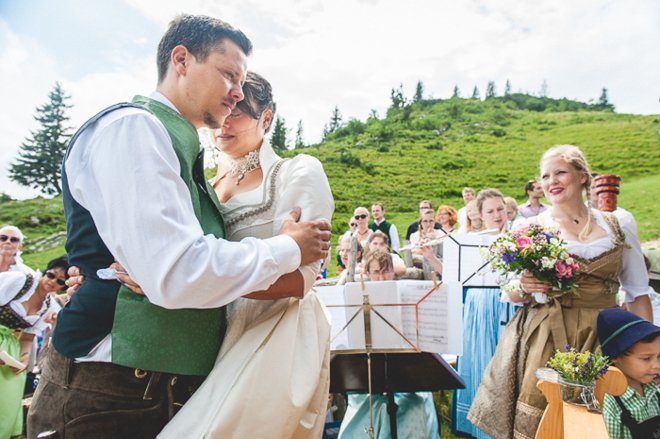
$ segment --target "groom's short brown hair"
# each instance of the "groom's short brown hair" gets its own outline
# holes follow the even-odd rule
[[[159,84],[166,76],[172,50],[177,46],[182,45],[200,62],[204,62],[212,50],[223,50],[222,39],[229,39],[239,46],[246,56],[251,54],[252,44],[245,34],[223,21],[212,17],[201,15],[190,15],[184,14],[176,17],[171,21],[167,30],[159,43],[157,55],[158,79]]]

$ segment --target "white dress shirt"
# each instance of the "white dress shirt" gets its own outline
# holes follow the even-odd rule
[[[266,289],[281,276],[297,269],[301,260],[300,249],[291,237],[281,235],[266,239],[245,238],[239,242],[230,242],[204,233],[194,213],[190,193],[180,175],[180,165],[165,127],[155,116],[142,109],[124,108],[105,115],[81,134],[66,161],[66,173],[72,197],[91,214],[102,240],[115,258],[141,287],[152,303],[167,308],[213,308],[223,306],[250,292]],[[110,361],[111,338],[108,334],[82,361]],[[176,109],[163,95],[155,91],[150,97]]]

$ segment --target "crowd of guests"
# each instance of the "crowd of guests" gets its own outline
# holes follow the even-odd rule
[[[21,402],[26,394],[31,394],[34,389],[34,374],[37,356],[47,341],[48,336],[56,322],[57,314],[69,297],[62,293],[65,287],[69,266],[65,255],[49,261],[43,272],[32,269],[25,264],[20,256],[25,238],[20,229],[11,225],[0,226],[0,350],[9,361],[0,360],[0,439],[23,435],[23,411]]]
[[[652,382],[660,376],[660,328],[654,325],[651,301],[655,299],[637,235],[637,226],[631,214],[620,207],[611,213],[598,210],[598,197],[592,187],[593,174],[583,153],[575,146],[565,145],[549,149],[540,160],[540,179],[528,181],[524,187],[526,199],[521,205],[492,187],[477,192],[468,186],[462,190],[464,205],[457,209],[446,204],[434,209],[431,200],[419,201],[418,219],[408,227],[403,245],[396,249],[383,246],[394,239],[377,231],[366,207],[356,208],[349,222],[350,228],[339,242],[339,270],[349,266],[350,248],[358,243],[354,257],[355,273],[377,280],[383,277],[383,268],[390,271],[387,279],[406,278],[420,259],[442,276],[442,241],[450,234],[486,234],[497,236],[519,225],[534,224],[557,227],[581,266],[576,295],[550,297],[547,303],[538,303],[530,293],[549,291],[549,284],[539,281],[530,273],[526,273],[507,288],[464,288],[463,327],[463,355],[458,358],[456,367],[466,386],[455,392],[452,407],[452,428],[458,433],[478,438],[534,438],[546,404],[545,398],[536,387],[535,371],[546,364],[554,349],[562,349],[569,345],[581,351],[594,351],[603,341],[596,324],[600,311],[613,309],[627,313],[619,319],[645,322],[645,338],[633,331],[628,347],[642,340],[644,359],[617,351],[613,354],[646,365],[626,374],[630,388],[621,400],[607,399],[605,415],[612,437],[620,438],[653,436],[630,436],[629,420],[620,414],[631,413],[636,422],[652,419],[653,432],[660,431],[658,392]],[[411,254],[412,266],[406,263],[395,275],[394,266],[407,252]],[[371,205],[378,210],[380,223],[384,222],[382,202]],[[615,364],[627,364],[615,356]],[[380,245],[371,246],[373,236]]]

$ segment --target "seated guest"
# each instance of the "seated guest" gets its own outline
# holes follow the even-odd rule
[[[410,240],[410,236],[419,229],[419,224],[418,219],[408,226],[405,240],[409,242]],[[418,211],[420,215],[422,211],[429,209],[433,210],[432,203],[430,200],[423,200],[419,202]],[[440,224],[436,223],[434,226],[435,229],[440,229]]]
[[[338,284],[342,284],[346,283],[346,279],[348,274],[349,260],[351,240],[353,238],[344,236],[340,241],[338,252],[343,264],[345,268],[341,273],[339,277]],[[363,253],[363,249],[362,245],[358,241],[357,245],[357,249],[355,265],[355,270],[354,275],[360,274],[361,270],[361,265]]]
[[[441,230],[448,234],[453,232],[454,228],[458,221],[457,217],[457,213],[456,209],[450,206],[446,205],[441,205],[438,209],[435,218],[436,222],[440,224]]]
[[[660,328],[636,315],[622,309],[610,308],[600,312],[597,319],[597,331],[603,354],[608,356],[612,362],[626,377],[628,384],[627,390],[620,396],[605,395],[603,402],[603,416],[611,439],[645,438],[660,437],[660,394],[654,380],[660,373]]]
[[[0,274],[0,351],[4,351],[27,366],[36,334],[40,336],[48,326],[47,320],[61,308],[51,297],[51,294],[64,288],[68,267],[66,256],[50,261],[43,276],[38,273],[33,274],[20,271],[7,271]],[[0,361],[0,438],[7,438],[21,435],[23,428],[23,415],[21,403],[25,386],[26,375],[25,370],[16,369]],[[19,338],[14,334],[21,330]]]
[[[393,271],[395,276],[399,277],[406,273],[406,267],[404,262],[398,254],[392,252],[386,235],[379,230],[376,231],[369,237],[367,246],[365,250],[367,258],[371,252],[378,250],[384,251],[390,253],[393,263]]]
[[[521,218],[518,212],[518,205],[516,200],[512,197],[505,197],[504,200],[505,203],[508,222],[508,229],[512,229],[515,221]]]
[[[484,229],[483,222],[481,218],[481,215],[477,206],[476,200],[472,200],[465,206],[466,212],[466,221],[464,226],[459,229],[459,233],[474,233],[482,231]]]
[[[354,217],[353,217],[357,224],[357,226],[353,232],[352,231],[352,236],[356,236],[363,248],[366,247],[367,241],[369,237],[373,232],[368,226],[369,224],[369,211],[364,207],[357,207],[354,212]]]
[[[372,213],[374,221],[369,224],[369,228],[374,232],[378,230],[386,234],[389,240],[391,249],[395,252],[398,252],[400,245],[398,233],[396,226],[388,222],[384,217],[384,208],[382,203],[376,203],[372,205]]]
[[[386,250],[377,249],[368,253],[364,261],[364,273],[368,276],[370,281],[383,281],[394,280],[395,277],[392,254]]]
[[[458,219],[459,228],[464,227],[467,221],[467,206],[470,202],[474,200],[476,196],[476,193],[474,189],[470,187],[464,187],[462,190],[462,195],[465,206],[458,210],[458,214],[457,221]]]
[[[518,211],[521,216],[525,218],[529,218],[537,216],[549,207],[539,201],[545,196],[540,182],[533,179],[527,182],[524,189],[528,198],[527,202],[519,207]]]
[[[357,221],[352,217],[348,220],[349,229],[343,234],[342,238],[351,237],[353,232],[357,229]],[[338,268],[337,272],[340,272],[346,268],[341,258],[340,252],[341,244],[341,238],[337,247],[337,264]]]
[[[410,243],[414,246],[419,246],[421,241],[424,240],[428,241],[438,239],[446,235],[441,230],[435,229],[435,223],[436,225],[435,216],[433,210],[428,209],[421,212],[420,217],[418,220],[419,225],[419,229],[410,236]],[[421,254],[421,249],[417,248],[412,250],[413,254]]]
[[[20,271],[33,274],[33,272],[30,268],[24,265],[20,257],[20,252],[23,246],[24,236],[20,229],[14,226],[8,225],[0,227],[0,273],[10,271]]]
[[[398,407],[396,414],[398,436],[405,438],[421,438],[426,439],[437,438],[439,434],[436,410],[431,392],[418,392],[416,393],[395,393],[395,402]],[[366,428],[370,427],[370,406],[368,394],[360,393],[349,393],[347,410],[341,425],[339,437],[346,439],[364,437]],[[386,251],[376,250],[369,253],[365,261],[365,270],[372,281],[385,281],[394,279],[394,274],[391,254]],[[374,438],[387,439],[391,437],[390,431],[389,418],[387,411],[387,398],[381,394],[374,394],[372,398],[374,418]]]

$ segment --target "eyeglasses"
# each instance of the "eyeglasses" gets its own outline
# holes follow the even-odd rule
[[[423,220],[420,222],[426,224],[430,223],[434,223],[436,221],[432,220]]]
[[[51,280],[55,280],[57,284],[63,287],[66,285],[65,281],[57,277],[57,275],[51,271],[46,271],[45,274],[46,277]]]
[[[365,219],[369,216],[366,214],[361,214],[359,215],[355,215],[354,217],[356,220]]]
[[[349,226],[352,227],[357,227],[357,223],[350,223]]]
[[[0,242],[6,242],[8,239],[11,243],[15,244],[20,242],[21,241],[20,238],[16,237],[10,237],[7,235],[3,235],[0,235]]]

